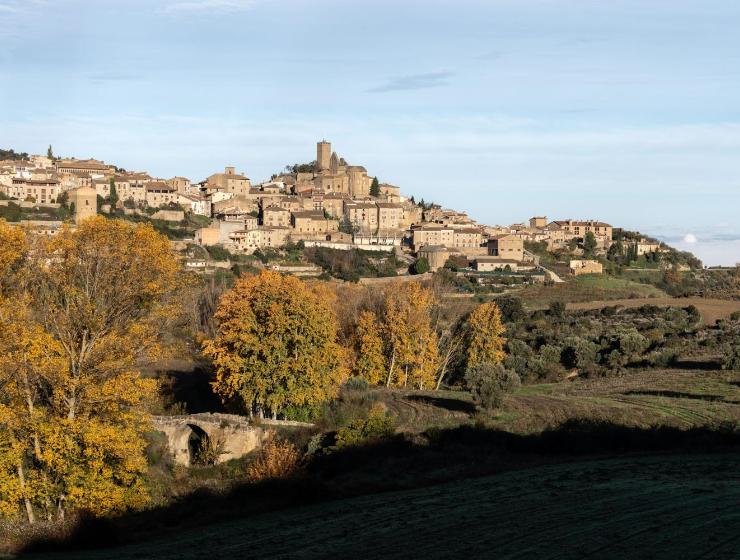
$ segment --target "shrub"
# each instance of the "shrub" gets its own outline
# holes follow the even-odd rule
[[[723,369],[734,371],[740,371],[740,344],[734,344],[730,345],[725,354],[723,362]]]
[[[335,447],[340,448],[355,446],[361,444],[378,441],[392,436],[395,432],[395,422],[387,415],[385,407],[382,403],[377,403],[371,410],[367,419],[353,421],[349,426],[339,429],[336,434]]]
[[[210,438],[212,437],[202,437],[199,442],[193,460],[193,465],[206,466],[211,466],[217,464],[219,459],[225,452],[225,439],[222,437]]]
[[[369,388],[369,384],[367,380],[359,376],[351,376],[344,384],[344,389],[351,391],[367,391]]]
[[[488,410],[493,410],[500,407],[505,394],[519,386],[521,382],[519,375],[515,372],[499,364],[484,364],[474,365],[467,370],[465,377],[466,388],[470,391],[475,402],[482,408]]]
[[[678,359],[678,352],[674,349],[667,348],[665,349],[657,350],[648,355],[648,362],[655,367],[666,367],[675,364]]]
[[[419,257],[411,267],[410,272],[413,274],[423,274],[429,271],[430,269],[429,263],[425,257]]]
[[[509,296],[497,297],[494,301],[499,308],[503,321],[508,323],[521,321],[526,318],[526,312],[520,298]]]
[[[582,338],[575,336],[571,336],[566,339],[566,344],[561,353],[561,361],[564,366],[568,368],[576,368],[583,369],[589,366],[594,365],[597,361],[599,348],[596,344]]]
[[[551,316],[558,318],[562,318],[564,316],[566,309],[566,304],[560,301],[554,301],[550,303],[548,311]]]
[[[247,467],[247,479],[254,482],[268,479],[284,479],[296,475],[300,470],[300,454],[297,448],[293,444],[288,441],[271,439],[263,446],[255,460]]]

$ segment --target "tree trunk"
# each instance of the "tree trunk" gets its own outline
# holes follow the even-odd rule
[[[395,349],[394,347],[392,354],[390,367],[389,367],[387,379],[386,386],[389,387],[391,383],[393,370],[394,369],[395,361]]]
[[[20,485],[23,490],[24,494],[23,500],[29,524],[34,524],[36,520],[32,505],[26,494],[26,484],[25,475],[22,463],[18,462],[17,471]]]

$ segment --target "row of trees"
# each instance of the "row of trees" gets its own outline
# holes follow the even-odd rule
[[[504,360],[505,331],[499,310],[494,303],[481,304],[469,314],[443,325],[434,292],[417,282],[398,283],[365,301],[356,291],[363,288],[352,287],[354,294],[340,293],[330,283],[308,282],[265,271],[256,276],[242,278],[222,297],[216,315],[216,336],[206,342],[204,352],[214,363],[216,374],[214,389],[227,402],[236,403],[244,412],[277,415],[289,408],[313,407],[335,396],[341,383],[353,374],[374,385],[420,389],[438,389],[451,369],[465,370],[481,364],[496,365]]]
[[[22,512],[28,521],[63,519],[68,511],[85,510],[101,515],[141,505],[148,500],[143,479],[147,466],[143,433],[150,428],[145,406],[156,396],[156,381],[141,377],[138,365],[162,353],[161,337],[173,316],[172,297],[180,281],[180,269],[167,240],[149,227],[95,217],[83,222],[75,231],[65,225],[54,238],[27,237],[24,230],[0,222],[0,515],[12,516]]]

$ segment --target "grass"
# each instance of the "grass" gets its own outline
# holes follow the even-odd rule
[[[554,301],[567,303],[639,298],[651,298],[666,297],[666,294],[656,287],[604,274],[606,275],[585,275],[570,279],[562,283],[551,285],[539,285],[527,286],[516,294],[531,308],[544,308]]]
[[[367,559],[476,557],[561,559],[578,558],[731,558],[740,545],[740,485],[736,484],[740,458],[738,454],[685,456],[681,455],[587,461],[545,466],[411,490],[356,497],[224,522],[117,549],[40,555],[45,560],[77,559],[81,560],[153,558],[169,559],[212,558],[344,558],[358,554]]]
[[[632,369],[622,376],[591,379],[579,378],[558,383],[524,385],[505,397],[503,409],[491,416],[478,413],[467,391],[415,391],[376,389],[367,392],[371,401],[383,403],[401,431],[419,433],[432,428],[451,428],[484,420],[487,425],[516,434],[532,434],[573,420],[590,419],[639,428],[666,426],[684,429],[698,427],[715,426],[724,422],[740,423],[740,375],[717,370],[709,371],[686,369]]]
[[[503,409],[491,415],[476,411],[469,394],[459,391],[417,391],[374,389],[363,393],[369,401],[384,403],[403,434],[379,443],[315,457],[308,466],[306,479],[244,486],[238,477],[244,462],[201,469],[193,473],[194,482],[181,482],[184,494],[199,481],[208,484],[157,509],[85,528],[76,542],[93,546],[127,545],[124,549],[39,555],[46,559],[151,558],[196,558],[206,550],[211,558],[293,557],[345,557],[349,549],[363,550],[363,557],[395,558],[418,554],[432,557],[485,556],[495,549],[497,557],[628,557],[637,545],[641,557],[670,558],[678,551],[716,550],[720,556],[735,545],[738,531],[721,533],[718,527],[740,522],[739,514],[728,505],[738,499],[740,375],[716,370],[684,369],[635,369],[620,377],[584,379],[521,387],[505,399]],[[691,520],[698,518],[705,529],[695,550]],[[683,454],[667,457],[634,454],[668,452]],[[709,450],[727,452],[705,458],[695,455]],[[644,532],[660,537],[653,546]],[[62,550],[54,541],[46,551]]]

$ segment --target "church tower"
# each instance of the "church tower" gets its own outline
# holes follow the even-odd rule
[[[330,143],[323,140],[317,143],[317,164],[319,171],[323,171],[328,170],[330,165],[331,151],[331,143]]]

